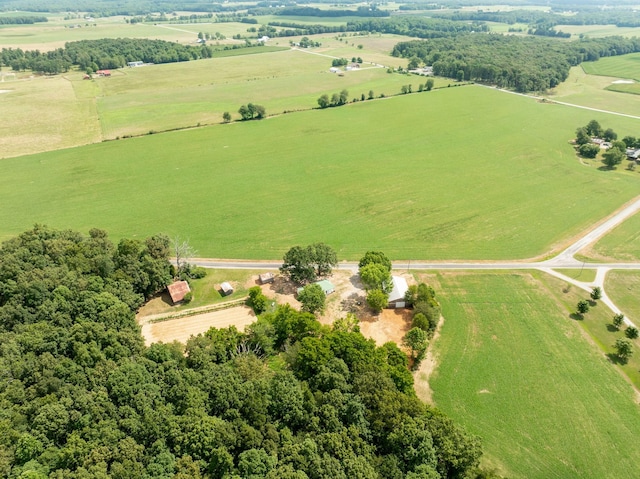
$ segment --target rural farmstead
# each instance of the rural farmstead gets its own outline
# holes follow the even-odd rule
[[[0,478],[17,479],[426,479],[638,479],[640,467],[640,243],[640,22],[636,5],[618,0],[605,4],[533,0],[479,6],[452,1],[315,4],[203,1],[148,2],[3,0],[0,9],[0,243]]]

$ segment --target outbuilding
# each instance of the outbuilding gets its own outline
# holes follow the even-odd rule
[[[258,275],[259,276],[259,280],[261,284],[273,283],[275,277],[273,273],[269,272]]]
[[[176,281],[167,287],[170,296],[173,304],[176,304],[183,301],[186,294],[190,292],[190,287],[187,281]]]
[[[234,289],[233,288],[229,282],[224,282],[220,284],[220,289],[223,296],[227,296],[233,293]]]
[[[398,276],[392,276],[392,281],[393,287],[391,292],[389,296],[388,305],[389,308],[403,308],[406,306],[405,295],[408,290],[408,285],[406,279],[402,277]]]

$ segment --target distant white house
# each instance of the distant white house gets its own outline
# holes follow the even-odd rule
[[[340,68],[336,67],[331,67],[329,71],[332,73],[338,73],[340,70]]]
[[[393,309],[394,308],[404,308],[406,305],[405,299],[405,295],[408,289],[408,285],[406,279],[402,277],[398,276],[392,276],[392,281],[393,287],[391,293],[389,294],[388,307]]]
[[[130,67],[139,67],[144,65],[144,62],[140,61],[130,61],[132,62],[127,62],[127,66]]]
[[[257,42],[261,43],[265,43],[270,40],[270,37],[266,36],[262,36],[261,38],[257,39]]]

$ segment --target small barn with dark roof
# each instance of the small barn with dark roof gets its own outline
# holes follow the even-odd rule
[[[191,291],[189,285],[187,281],[177,281],[167,287],[168,291],[173,303],[176,304],[184,300],[185,295]]]

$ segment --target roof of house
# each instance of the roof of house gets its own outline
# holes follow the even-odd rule
[[[190,290],[189,284],[185,281],[177,281],[167,287],[168,291],[173,303],[177,303],[183,300],[185,296]]]
[[[229,282],[222,282],[220,286],[223,291],[233,291],[233,288]]]
[[[326,280],[323,280],[312,283],[315,284],[319,285],[325,294],[326,295],[327,295],[334,292],[335,291],[335,287],[330,281]],[[297,289],[297,293],[299,294],[304,288],[303,289],[302,287]]]
[[[389,296],[389,301],[391,302],[396,301],[400,301],[404,300],[405,294],[408,289],[408,285],[406,279],[402,277],[398,276],[392,276],[393,288]]]
[[[266,273],[260,274],[259,277],[260,282],[263,283],[270,281],[274,279],[274,275],[272,272],[268,272]]]

